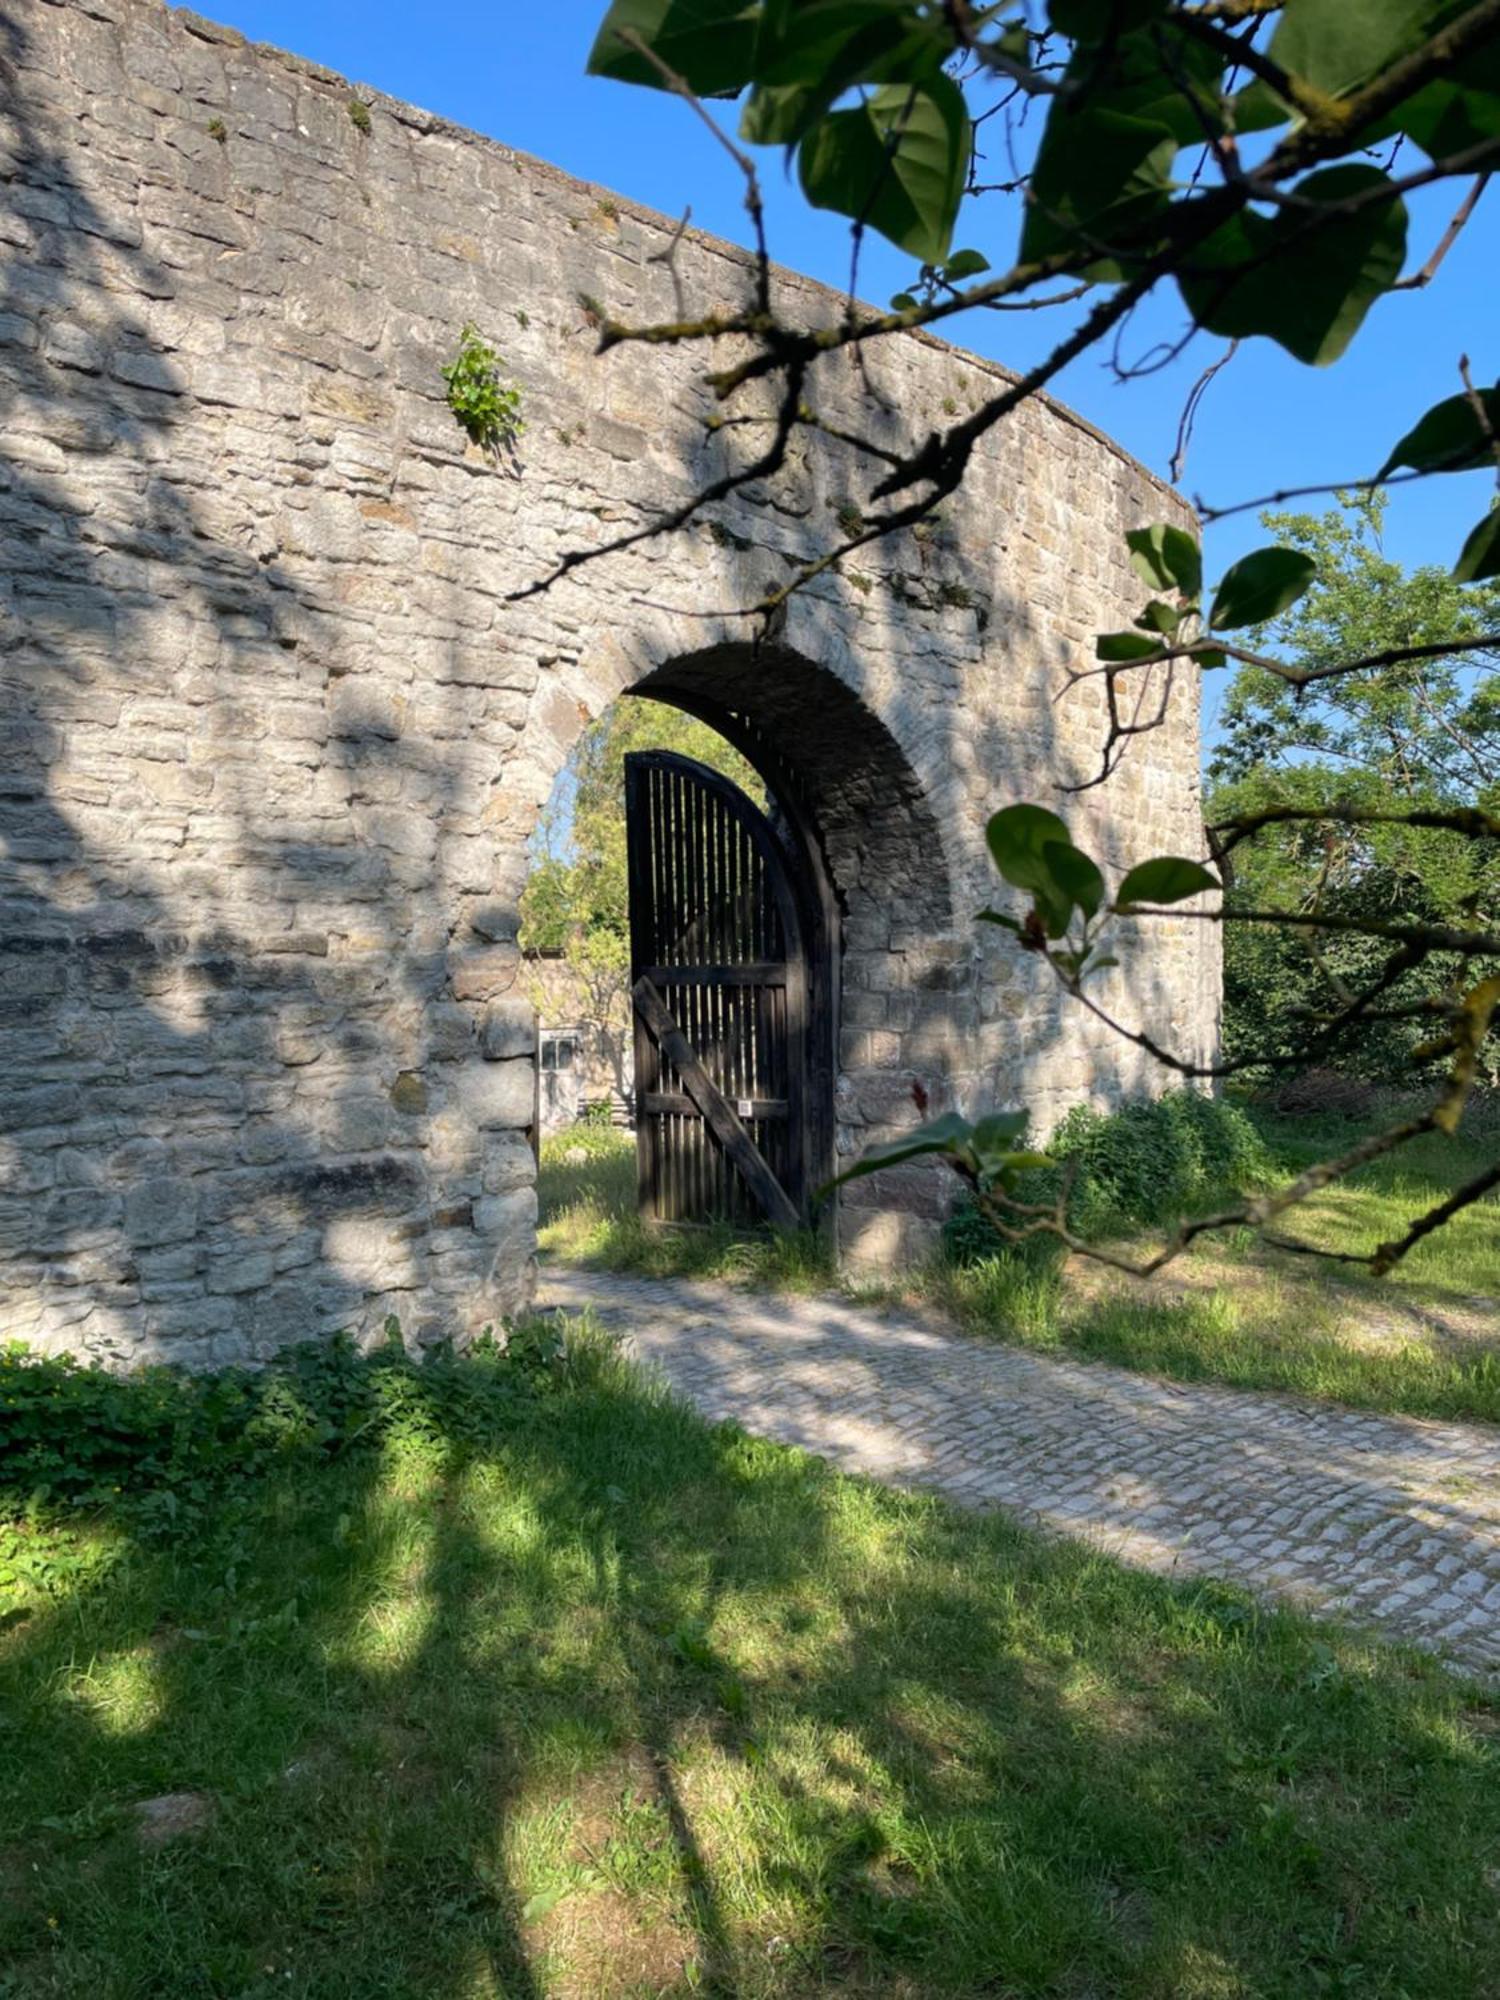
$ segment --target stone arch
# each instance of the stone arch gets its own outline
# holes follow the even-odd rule
[[[757,768],[803,856],[829,974],[817,1024],[829,1087],[821,1156],[829,1175],[871,1144],[952,1103],[952,1055],[974,1031],[973,944],[958,922],[955,875],[941,822],[915,765],[890,724],[852,682],[786,642],[720,639],[652,660],[650,645],[633,652],[634,670],[604,674],[577,704],[550,786],[585,721],[619,699],[646,699],[683,709],[710,724]],[[928,1168],[895,1170],[842,1192],[835,1208],[839,1250],[855,1263],[882,1263],[925,1243],[941,1213],[946,1187]]]

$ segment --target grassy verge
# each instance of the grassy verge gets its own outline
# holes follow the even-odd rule
[[[1185,1380],[1210,1380],[1334,1399],[1354,1406],[1449,1419],[1500,1422],[1500,1201],[1490,1199],[1464,1212],[1385,1280],[1268,1251],[1246,1235],[1211,1239],[1148,1284],[1110,1276],[1085,1260],[1004,1253],[961,1263],[942,1258],[867,1296],[943,1310],[976,1335],[1078,1354]],[[726,1276],[809,1289],[834,1282],[821,1245],[713,1232],[647,1232],[634,1216],[634,1162],[621,1135],[602,1134],[582,1158],[572,1138],[549,1142],[543,1165],[543,1250],[552,1256],[656,1275]],[[1434,1136],[1364,1170],[1297,1211],[1297,1233],[1330,1247],[1372,1248],[1479,1169],[1492,1152],[1477,1143]],[[1359,1126],[1256,1114],[1274,1178],[1286,1178],[1357,1136]],[[1102,1232],[1127,1250],[1150,1240],[1148,1230],[1116,1224]]]
[[[255,1479],[199,1496],[190,1533],[168,1536],[131,1492],[71,1523],[12,1524],[0,1652],[0,1986],[9,2000],[192,1994],[320,2000],[555,2000],[584,1995],[1117,1995],[1186,2000],[1365,1992],[1481,2000],[1500,1960],[1500,1704],[1431,1666],[1254,1607],[1222,1587],[1175,1588],[1008,1526],[840,1477],[805,1456],[699,1423],[585,1341],[563,1387],[507,1400],[472,1392],[462,1363],[329,1456],[268,1454]]]
[[[1269,1250],[1246,1232],[1209,1240],[1145,1284],[1076,1258],[1003,1255],[960,1266],[944,1261],[923,1274],[918,1290],[974,1332],[1094,1357],[1184,1380],[1210,1380],[1332,1399],[1354,1406],[1448,1419],[1500,1422],[1500,1203],[1487,1200],[1462,1214],[1386,1279]],[[1431,1137],[1365,1170],[1294,1212],[1293,1231],[1305,1240],[1349,1250],[1372,1249],[1479,1169],[1486,1155],[1476,1145]],[[1355,1136],[1322,1123],[1259,1118],[1277,1177],[1288,1177]],[[1151,1239],[1139,1231],[1115,1239],[1127,1251]]]
[[[831,1248],[825,1237],[809,1232],[743,1232],[724,1224],[665,1229],[649,1227],[639,1219],[634,1138],[609,1128],[580,1125],[543,1142],[538,1187],[540,1213],[539,1246],[542,1256],[645,1276],[711,1278],[794,1291],[824,1290],[836,1280]]]

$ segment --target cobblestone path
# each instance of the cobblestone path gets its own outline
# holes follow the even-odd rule
[[[554,1270],[544,1276],[543,1301],[574,1311],[590,1306],[706,1415],[817,1453],[846,1470],[940,1492],[965,1504],[1003,1507],[1054,1530],[1089,1539],[1123,1560],[1161,1572],[1220,1576],[1323,1613],[1365,1620],[1473,1668],[1500,1670],[1500,1430],[1369,1415],[1251,1391],[1170,1383],[1099,1364],[1055,1359],[951,1336],[913,1317],[860,1308],[838,1299],[754,1295],[722,1286]]]

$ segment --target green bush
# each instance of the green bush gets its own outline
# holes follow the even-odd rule
[[[1061,1260],[1062,1247],[1057,1238],[1040,1235],[1012,1245],[999,1237],[973,1195],[965,1191],[954,1204],[941,1230],[944,1259],[951,1265],[967,1269],[1003,1256],[1008,1268],[1018,1273],[1039,1274],[1052,1268]],[[1047,1189],[1039,1189],[1036,1184],[1045,1178],[1050,1185],[1056,1176],[1032,1175],[1019,1193],[1023,1200],[1047,1198]]]
[[[1096,1236],[1128,1225],[1160,1226],[1231,1191],[1268,1183],[1274,1172],[1272,1158],[1249,1116],[1237,1104],[1182,1089],[1105,1114],[1080,1105],[1066,1115],[1047,1143],[1046,1152],[1059,1162],[1076,1162],[1069,1214],[1075,1229]],[[973,1265],[1005,1247],[971,1196],[958,1201],[944,1229],[944,1252],[955,1265]],[[1060,1168],[1025,1176],[1017,1194],[1025,1201],[1054,1201],[1063,1182]],[[1022,1247],[1043,1265],[1057,1248],[1044,1237]]]
[[[1227,1192],[1267,1183],[1273,1172],[1272,1159],[1248,1114],[1236,1103],[1181,1089],[1104,1114],[1081,1105],[1067,1114],[1048,1142],[1047,1151],[1060,1161],[1078,1161],[1073,1198],[1074,1214],[1086,1228],[1122,1221],[1155,1226]]]
[[[441,370],[448,406],[465,434],[492,458],[513,447],[526,427],[521,416],[521,391],[503,381],[501,357],[470,322],[461,331],[459,349],[453,361]]]
[[[162,1366],[123,1377],[69,1358],[43,1358],[16,1344],[0,1352],[0,1513],[85,1508],[128,1514],[142,1527],[169,1530],[187,1523],[211,1500],[296,1459],[312,1461],[408,1437],[477,1445],[513,1426],[526,1408],[565,1380],[574,1361],[555,1322],[541,1318],[517,1324],[500,1343],[488,1332],[463,1356],[440,1347],[419,1364],[406,1354],[393,1321],[385,1345],[362,1354],[346,1336],[287,1349],[268,1369],[189,1374]]]

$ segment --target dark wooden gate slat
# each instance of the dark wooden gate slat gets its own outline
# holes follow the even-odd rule
[[[637,1148],[642,1214],[665,1222],[719,1218],[792,1226],[802,1218],[814,1176],[810,1169],[809,1095],[808,936],[823,936],[817,907],[791,870],[792,850],[768,820],[724,776],[673,752],[645,752],[626,758],[627,843],[636,1069]],[[643,990],[654,993],[659,1020],[640,1002]]]
[[[771,1219],[782,1227],[795,1228],[799,1220],[798,1212],[729,1103],[704,1070],[654,984],[644,978],[637,981],[633,991],[634,1005],[660,1049],[666,1054],[703,1119]]]

